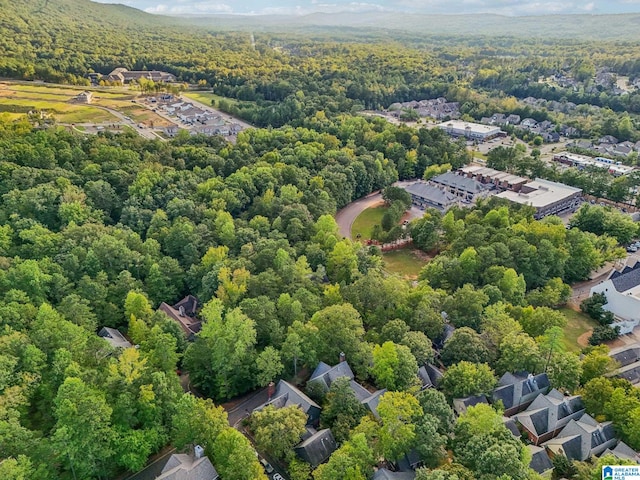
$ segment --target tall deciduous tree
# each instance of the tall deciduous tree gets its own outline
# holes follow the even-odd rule
[[[380,346],[376,345],[373,349],[373,364],[371,372],[377,383],[381,388],[385,388],[389,390],[406,390],[416,384],[418,365],[409,348],[403,345],[399,345],[389,341]]]
[[[366,412],[365,408],[355,395],[351,387],[349,377],[340,377],[333,381],[326,397],[321,416],[322,425],[331,428],[335,438],[338,442],[342,442],[347,439],[349,435],[349,431],[357,425]]]
[[[306,414],[297,405],[293,405],[281,408],[276,408],[270,405],[265,408],[254,413],[251,417],[251,428],[254,434],[257,446],[273,455],[276,458],[282,459],[293,447],[300,442],[301,436],[305,433],[306,429],[305,425],[307,420]]]
[[[78,478],[98,478],[104,476],[110,469],[110,457],[113,453],[111,445],[114,435],[110,420],[112,410],[108,405],[103,394],[86,385],[80,378],[68,377],[60,387],[54,403],[56,422],[52,442],[61,462],[65,465],[65,469]]]
[[[172,418],[172,442],[178,449],[182,449],[191,444],[199,444],[204,448],[207,455],[213,457],[214,451],[213,446],[218,436],[228,424],[227,415],[224,409],[219,406],[215,406],[211,400],[198,398],[190,394],[183,394],[175,407],[175,412]]]
[[[487,394],[494,388],[496,381],[494,374],[488,365],[484,364],[477,364],[463,361],[450,367],[445,373],[440,384],[443,392],[450,398],[458,398],[481,394]]]
[[[213,462],[222,478],[226,480],[267,480],[265,473],[255,454],[250,442],[242,433],[231,427],[227,427],[217,436],[213,448]]]
[[[404,392],[386,392],[380,399],[378,410],[382,424],[380,431],[380,444],[383,455],[390,460],[396,460],[409,451],[413,444],[416,436],[416,424],[423,414],[422,409],[417,399],[411,394]]]
[[[256,332],[254,322],[243,314],[239,309],[235,309],[223,315],[223,306],[219,300],[215,299],[205,305],[201,313],[205,321],[196,341],[186,350],[184,363],[191,373],[191,377],[195,384],[217,399],[229,398],[245,391],[254,384],[253,369],[255,362],[255,356]]]

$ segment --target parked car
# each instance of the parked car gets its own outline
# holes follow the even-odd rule
[[[273,472],[274,470],[274,469],[264,458],[260,458],[260,462],[263,466],[265,471],[269,474]]]
[[[272,480],[284,480],[284,479],[279,473],[275,473],[272,478]]]

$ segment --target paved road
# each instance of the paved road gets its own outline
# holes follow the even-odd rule
[[[354,221],[361,212],[383,201],[381,193],[374,193],[353,202],[336,213],[336,221],[338,225],[340,236],[347,238],[351,238],[351,228]]]
[[[351,229],[353,223],[360,213],[369,208],[383,201],[381,193],[375,192],[353,202],[336,213],[336,220],[339,228],[339,232],[342,237],[351,239]],[[409,211],[409,220],[423,217],[424,212],[416,207],[412,207]],[[399,187],[410,185],[414,181],[403,181],[397,182],[393,185]]]

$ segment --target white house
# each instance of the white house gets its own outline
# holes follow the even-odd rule
[[[604,305],[603,309],[614,313],[615,320],[612,326],[620,328],[620,334],[629,334],[640,322],[640,261],[633,266],[627,266],[621,271],[613,269],[607,280],[591,288],[590,294],[601,293],[605,295],[608,303]]]

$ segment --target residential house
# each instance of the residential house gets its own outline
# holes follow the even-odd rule
[[[293,448],[297,455],[304,461],[308,463],[314,468],[326,461],[337,448],[337,444],[330,429],[323,429],[315,433]]]
[[[519,372],[514,374],[507,372],[500,379],[498,383],[498,387],[493,391],[491,397],[492,403],[501,402],[504,409],[504,415],[508,417],[516,413],[525,409],[539,394],[547,393],[550,387],[549,379],[546,373],[539,374],[534,376],[525,372]]]
[[[121,332],[116,329],[111,328],[107,327],[103,327],[98,333],[98,335],[108,342],[113,348],[124,349],[132,347],[132,345]]]
[[[538,124],[539,129],[544,132],[551,130],[555,128],[555,126],[552,122],[548,120],[544,120]]]
[[[538,473],[541,474],[553,468],[552,462],[545,448],[533,445],[528,445],[527,447],[531,454],[531,460],[529,464],[529,467]]]
[[[600,144],[604,144],[613,145],[618,144],[618,139],[615,137],[611,135],[606,135],[602,137],[598,140],[599,145]]]
[[[590,295],[597,293],[604,294],[608,302],[603,307],[604,310],[609,311],[614,314],[614,320],[613,327],[619,327],[622,335],[631,333],[636,326],[640,323],[640,262],[636,262],[634,266],[627,266],[622,270],[613,269],[607,280],[591,288]]]
[[[510,125],[517,125],[520,123],[521,119],[521,118],[519,115],[515,114],[510,114],[506,119],[506,123]]]
[[[514,438],[516,438],[520,439],[521,437],[521,433],[518,427],[516,422],[513,418],[509,418],[504,416],[502,416],[502,421],[504,425],[510,432]]]
[[[420,367],[418,371],[418,376],[421,381],[421,389],[432,388],[436,388],[443,376],[443,375],[434,365],[428,364]]]
[[[503,125],[507,123],[506,117],[505,115],[500,113],[495,113],[491,118],[491,123],[497,125]]]
[[[612,449],[609,448],[602,453],[602,456],[608,455],[612,455],[620,459],[633,461],[640,464],[640,455],[634,450],[626,444],[621,441]]]
[[[84,103],[89,104],[92,102],[93,98],[93,93],[88,91],[84,91],[74,97],[74,100],[80,103]]]
[[[194,454],[174,454],[157,462],[151,464],[147,467],[128,479],[129,480],[218,480],[220,477],[208,457],[205,456],[203,448],[197,445],[194,449]]]
[[[385,468],[380,468],[373,474],[372,480],[414,480],[416,475],[415,472],[394,472],[389,470]]]
[[[532,118],[526,118],[521,121],[520,125],[522,128],[529,129],[536,127],[538,125],[537,121]]]
[[[610,357],[619,363],[620,367],[614,371],[611,375],[624,379],[635,385],[640,383],[640,347],[634,346],[626,346],[613,349],[609,352]]]
[[[534,445],[538,445],[554,437],[571,420],[580,418],[585,412],[583,403],[580,396],[565,396],[556,389],[552,389],[547,395],[540,394],[533,401],[526,410],[515,415],[515,419],[522,427],[526,432],[530,440]]]
[[[618,156],[627,156],[633,151],[631,147],[626,145],[620,144],[616,144],[612,150],[612,154]]]
[[[365,399],[360,402],[373,414],[376,419],[379,419],[380,417],[377,410],[379,403],[380,399],[385,392],[386,394],[386,389],[381,389],[383,390],[378,390]]]
[[[442,335],[438,338],[434,339],[432,342],[434,348],[438,351],[442,350],[446,341],[450,339],[453,334],[455,330],[454,326],[447,322],[445,325]],[[447,316],[446,312],[442,312],[441,316],[442,315],[446,322]]]
[[[323,392],[328,392],[332,384],[337,378],[346,377],[352,381],[355,377],[348,363],[345,359],[344,354],[340,354],[340,362],[333,366],[333,367],[323,362],[320,362],[307,382],[307,388],[317,384]],[[370,394],[367,390],[367,397]]]
[[[558,454],[566,456],[569,460],[578,461],[585,461],[593,456],[598,456],[609,448],[614,447],[618,441],[615,437],[614,428],[612,422],[599,423],[586,413],[577,420],[572,419],[555,438],[546,441],[543,445],[553,456]]]
[[[544,132],[542,135],[543,140],[548,143],[555,143],[560,141],[560,134],[554,131],[550,131],[552,132]]]
[[[199,304],[197,298],[192,295],[188,295],[173,306],[168,305],[163,301],[159,307],[158,310],[163,312],[171,319],[179,325],[189,340],[193,340],[195,336],[201,329],[202,323],[196,315]]]
[[[170,125],[170,126],[165,127],[164,131],[167,136],[170,137],[174,137],[178,134],[179,130],[178,126],[174,125]]]
[[[476,395],[471,397],[459,398],[453,399],[453,409],[457,415],[461,415],[465,413],[469,407],[477,405],[482,403],[487,404],[489,403],[485,395]]]
[[[284,380],[280,380],[277,385],[274,392],[270,396],[269,401],[258,407],[253,411],[259,411],[270,405],[276,408],[281,408],[293,405],[298,405],[307,416],[307,425],[314,426],[318,425],[321,410],[320,406],[297,388]]]

